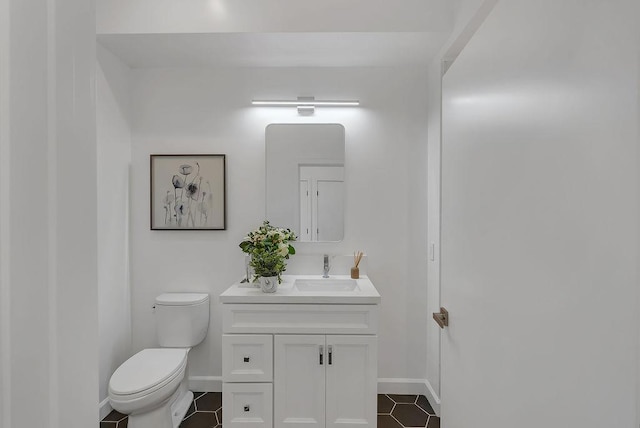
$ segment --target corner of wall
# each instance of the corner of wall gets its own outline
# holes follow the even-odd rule
[[[100,414],[109,410],[107,395],[109,380],[114,370],[131,355],[132,344],[130,272],[129,260],[130,248],[129,230],[130,214],[130,175],[132,150],[131,129],[130,68],[114,55],[98,44],[96,52],[97,67],[96,128],[97,142],[98,246],[99,338],[101,351],[99,357],[99,393],[98,397]]]
[[[9,283],[9,254],[10,225],[8,215],[8,198],[2,197],[0,201],[0,426],[6,427],[10,426],[10,388],[11,374],[9,358],[10,352],[10,313],[9,300],[10,296]],[[10,189],[10,177],[9,122],[9,93],[10,89],[9,80],[9,5],[7,0],[0,0],[0,7],[0,195],[7,195]]]

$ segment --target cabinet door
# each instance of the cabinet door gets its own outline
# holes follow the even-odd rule
[[[274,345],[274,426],[281,428],[325,428],[325,366],[327,359],[325,344],[325,335],[275,335]]]
[[[333,335],[326,336],[327,352],[326,379],[326,428],[348,427],[356,424],[359,428],[369,427],[375,428],[377,423],[377,336],[365,336]]]

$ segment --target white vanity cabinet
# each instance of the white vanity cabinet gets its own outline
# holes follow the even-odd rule
[[[375,428],[377,423],[377,332],[379,295],[373,299],[310,299],[307,294],[300,299],[295,298],[296,293],[287,293],[284,286],[280,296],[276,293],[267,297],[259,291],[244,298],[234,297],[233,287],[221,295],[223,318],[223,427],[228,428],[345,428],[356,426],[360,428]],[[326,303],[312,303],[319,300]]]
[[[334,428],[355,425],[362,427],[376,427],[377,355],[377,336],[323,335],[276,335],[274,347],[274,397],[274,422],[276,427],[285,427]]]

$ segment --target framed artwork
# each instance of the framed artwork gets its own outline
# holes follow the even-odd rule
[[[226,230],[226,187],[225,154],[151,154],[150,159],[150,230]]]

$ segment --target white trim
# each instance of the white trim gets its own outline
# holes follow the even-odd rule
[[[425,379],[425,385],[428,391],[425,395],[435,412],[438,417],[440,417],[441,400],[427,379]]]
[[[189,390],[199,392],[222,392],[222,376],[189,376],[188,381],[188,386]]]
[[[421,395],[426,395],[427,390],[424,379],[398,378],[378,378],[378,393],[383,394],[398,394]]]
[[[378,394],[397,394],[420,395],[424,395],[428,400],[437,415],[440,416],[440,400],[428,380],[424,379],[400,378],[378,378]]]
[[[102,421],[113,409],[111,405],[110,404],[109,398],[108,397],[103,400],[103,401],[99,403],[99,420]]]
[[[440,400],[435,393],[428,380],[420,379],[396,378],[378,378],[378,393],[385,394],[400,394],[425,395],[434,410],[439,417],[440,414]],[[189,390],[200,392],[222,392],[222,376],[189,376],[188,383]],[[101,421],[112,410],[107,397],[99,404]]]
[[[0,200],[0,351],[0,426],[7,427],[11,425],[11,355],[10,348],[11,344],[10,313],[10,224],[8,203],[10,191],[10,90],[10,9],[8,0],[0,0],[0,195],[4,195]]]
[[[60,422],[59,360],[58,335],[58,258],[57,253],[58,249],[57,228],[58,170],[57,109],[57,31],[56,0],[47,0],[47,59],[47,114],[47,175],[48,179],[47,188],[47,205],[46,209],[48,222],[47,250],[48,276],[48,339],[49,365],[48,369],[49,377],[49,401],[48,405],[50,428],[59,428]]]
[[[442,67],[442,76],[444,76],[450,67],[455,61],[459,55],[473,37],[477,31],[493,10],[498,1],[499,0],[483,0],[483,1],[463,28],[448,45],[445,52],[441,57]]]

